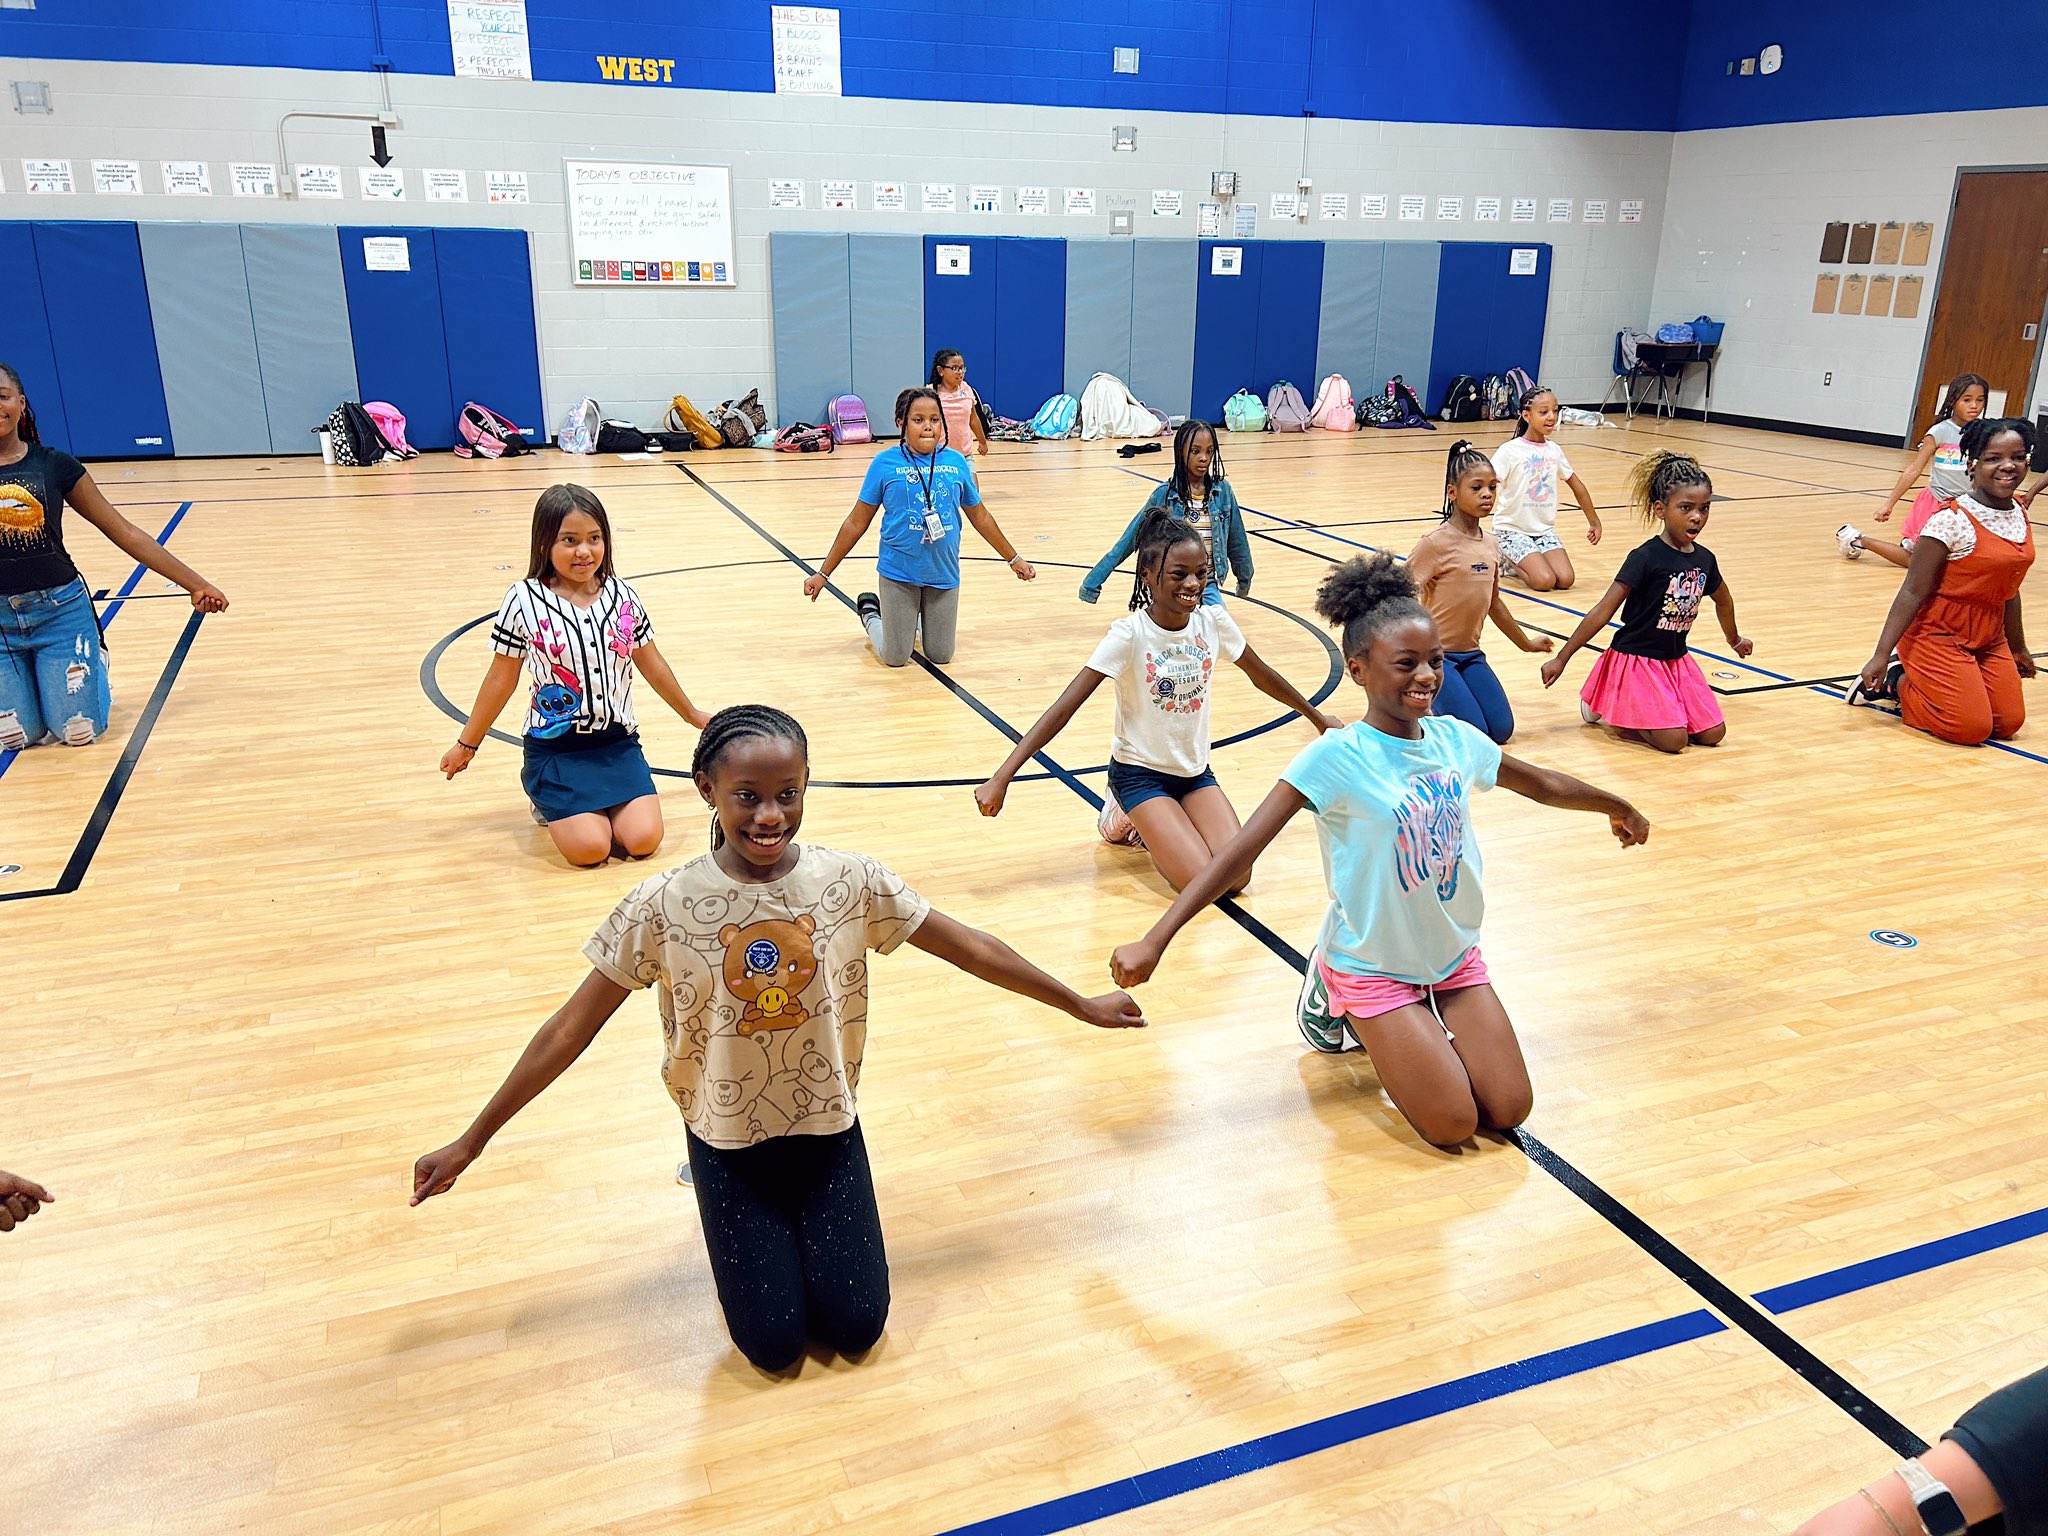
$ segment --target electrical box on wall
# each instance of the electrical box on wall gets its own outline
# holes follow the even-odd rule
[[[1211,186],[1211,195],[1219,197],[1235,197],[1238,189],[1238,177],[1236,172],[1218,171],[1212,173]]]

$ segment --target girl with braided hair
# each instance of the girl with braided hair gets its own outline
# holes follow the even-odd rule
[[[582,951],[593,969],[537,1035],[465,1134],[415,1162],[412,1205],[448,1191],[503,1125],[574,1063],[632,990],[655,985],[664,1038],[663,1081],[684,1118],[690,1168],[717,1295],[733,1342],[764,1373],[793,1373],[813,1343],[858,1358],[878,1341],[891,1299],[882,1232],[856,1102],[869,1015],[867,950],[890,953],[906,942],[980,979],[1107,1029],[1143,1025],[1139,1007],[1121,991],[1085,999],[994,938],[944,915],[889,870],[865,856],[798,843],[809,773],[805,732],[791,716],[763,705],[722,709],[703,729],[692,764],[696,788],[716,816],[712,852],[639,884],[608,917]]]
[[[1667,450],[1644,457],[1631,473],[1627,496],[1658,533],[1630,553],[1607,591],[1540,673],[1546,689],[1556,683],[1572,655],[1621,614],[1621,625],[1581,691],[1581,711],[1586,723],[1611,727],[1625,739],[1639,741],[1670,754],[1690,745],[1715,746],[1726,737],[1725,717],[1690,651],[1687,638],[1703,600],[1711,599],[1727,640],[1738,656],[1748,658],[1754,646],[1737,628],[1732,596],[1711,553],[1696,542],[1708,519],[1713,494],[1711,480],[1694,458]]]
[[[1169,480],[1156,487],[1117,541],[1084,577],[1079,592],[1083,602],[1095,603],[1116,566],[1133,553],[1147,514],[1159,508],[1195,527],[1209,551],[1212,575],[1203,600],[1212,605],[1222,603],[1221,583],[1234,577],[1237,596],[1249,597],[1254,572],[1251,551],[1241,508],[1225,475],[1214,427],[1205,421],[1191,418],[1175,431],[1173,471]]]

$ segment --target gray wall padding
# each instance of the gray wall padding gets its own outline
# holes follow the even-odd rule
[[[313,432],[343,400],[360,400],[336,228],[284,225],[242,225],[242,251],[271,452],[299,454],[318,450]]]
[[[1430,375],[1441,250],[1438,241],[1390,241],[1385,243],[1376,352],[1377,386],[1397,374],[1426,401]]]
[[[853,374],[849,318],[851,303],[847,234],[774,231],[770,237],[777,424],[783,427],[799,421],[822,424],[826,405],[833,396],[851,391]]]
[[[1356,397],[1379,392],[1389,374],[1379,366],[1378,340],[1385,241],[1332,241],[1325,243],[1325,260],[1317,354],[1321,374],[1342,373]]]
[[[930,359],[924,350],[924,241],[921,236],[855,234],[849,237],[849,266],[851,281],[851,340],[853,391],[864,399],[876,437],[896,437],[893,407],[900,390],[926,382]]]
[[[142,223],[137,226],[173,441],[180,456],[269,454],[272,447],[244,262],[240,226],[231,223]],[[314,441],[309,438],[294,448],[303,453]]]
[[[1133,285],[1135,241],[1127,238],[1067,239],[1064,391],[1078,397],[1094,372],[1109,372],[1130,383]]]
[[[1127,381],[1133,393],[1146,403],[1173,416],[1190,414],[1194,365],[1196,290],[1200,248],[1196,240],[1135,240],[1131,314],[1131,371]]]

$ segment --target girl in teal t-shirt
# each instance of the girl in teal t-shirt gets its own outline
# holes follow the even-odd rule
[[[1456,1145],[1482,1127],[1504,1131],[1522,1122],[1534,1097],[1513,1027],[1491,986],[1477,943],[1483,908],[1480,856],[1467,819],[1470,796],[1498,784],[1543,804],[1604,813],[1624,848],[1647,840],[1648,823],[1627,801],[1569,776],[1518,761],[1462,720],[1430,714],[1443,677],[1444,647],[1408,573],[1382,553],[1334,568],[1318,593],[1318,612],[1341,628],[1347,673],[1368,695],[1365,719],[1304,747],[1245,826],[1142,939],[1115,951],[1110,968],[1122,986],[1149,979],[1172,938],[1191,917],[1215,901],[1300,810],[1312,810],[1332,901],[1307,968],[1297,1023],[1313,1048],[1335,1054],[1355,1043],[1369,1051],[1383,1087],[1419,1135],[1438,1146]]]

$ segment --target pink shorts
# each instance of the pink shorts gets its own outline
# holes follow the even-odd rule
[[[1428,989],[1386,977],[1349,974],[1332,969],[1318,952],[1317,966],[1328,992],[1330,1013],[1358,1019],[1370,1019],[1413,1004],[1425,1002],[1431,992],[1449,992],[1491,983],[1480,949],[1476,945],[1462,956],[1454,970],[1444,979]]]
[[[1945,499],[1937,497],[1931,489],[1923,487],[1916,497],[1900,530],[1900,542],[1916,540],[1929,519],[1947,503]]]

